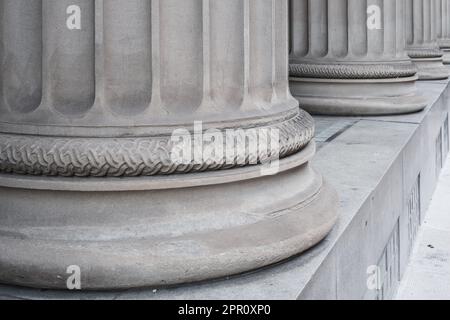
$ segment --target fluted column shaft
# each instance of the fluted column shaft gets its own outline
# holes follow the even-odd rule
[[[200,120],[208,117],[223,120],[223,116],[238,118],[242,115],[260,114],[270,105],[284,105],[279,111],[289,109],[294,103],[288,93],[286,46],[281,44],[286,41],[285,24],[279,18],[285,8],[285,1],[229,0],[226,4],[218,0],[165,0],[99,1],[85,0],[36,0],[31,3],[25,0],[4,0],[2,4],[2,43],[1,58],[5,67],[2,77],[3,98],[0,105],[3,122],[59,126],[129,126],[167,124],[168,120],[184,123],[188,119]],[[75,4],[81,11],[81,30],[66,28],[66,9]],[[274,45],[273,50],[263,50]],[[16,41],[17,37],[25,41]]]
[[[403,19],[399,16],[401,12],[401,1],[365,1],[339,0],[335,1],[323,0],[314,1],[302,0],[291,0],[292,44],[290,57],[291,67],[291,74],[296,72],[292,70],[296,64],[326,64],[331,66],[339,64],[349,69],[356,63],[360,65],[367,64],[374,65],[375,62],[391,64],[390,68],[409,69],[405,74],[399,70],[401,76],[408,75],[414,75],[415,71],[411,68],[411,64],[404,50],[404,38]],[[370,12],[375,15],[375,19],[378,14],[384,24],[380,29],[369,29],[367,25],[367,10],[382,10]],[[369,73],[360,75],[360,77],[372,78],[378,75]]]
[[[336,194],[308,164],[315,152],[313,120],[290,94],[288,76],[288,0],[2,0],[0,8],[0,282],[36,287],[66,289],[66,270],[80,270],[82,289],[108,289],[171,285],[237,274],[271,264],[301,253],[325,237],[336,220]]]
[[[314,113],[365,114],[398,113],[416,111],[424,108],[424,101],[414,96],[417,69],[413,65],[405,50],[404,25],[405,0],[366,0],[362,1],[348,0],[291,0],[291,40],[290,61],[291,89],[304,108]],[[362,96],[368,98],[366,107],[357,99]],[[331,84],[329,93],[320,88]],[[385,87],[391,81],[392,87]]]
[[[5,133],[18,134],[27,133],[61,137],[103,137],[165,134],[168,127],[202,121],[204,128],[222,126],[239,127],[239,122],[260,117],[257,122],[261,124],[286,117],[294,119],[300,115],[296,110],[296,102],[289,93],[288,76],[287,21],[280,18],[287,12],[287,1],[262,0],[231,0],[225,3],[219,0],[134,0],[130,1],[116,0],[101,1],[37,0],[31,4],[25,0],[6,0],[1,3],[3,16],[0,55],[3,67],[0,85],[0,130]],[[10,163],[1,157],[0,166],[7,171],[24,170],[23,165]],[[74,163],[67,163],[76,171],[76,175],[91,175],[93,170],[85,172]],[[42,166],[37,164],[26,173],[42,173]],[[79,28],[68,25],[77,19],[81,20]],[[42,149],[52,148],[53,140]],[[55,169],[48,174],[58,175]],[[160,173],[146,170],[147,174]],[[312,127],[304,129],[311,132]]]
[[[438,10],[440,7],[440,0],[406,0],[406,29],[407,51],[409,55],[419,70],[419,77],[423,80],[435,80],[448,78],[449,74],[448,70],[443,66],[443,53],[440,49],[438,43]]]
[[[440,48],[444,54],[443,59],[445,64],[450,64],[450,0],[439,0],[437,8],[436,7],[437,13],[437,20],[436,18],[437,26],[437,31],[438,43]]]

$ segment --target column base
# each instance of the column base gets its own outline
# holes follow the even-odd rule
[[[442,80],[447,79],[450,75],[450,70],[444,66],[443,60],[442,56],[437,58],[412,58],[413,63],[417,66],[418,72],[419,80]]]
[[[443,57],[443,61],[444,65],[449,65],[450,63],[450,48],[442,48],[444,49],[440,49],[442,50],[444,54]]]
[[[270,176],[261,176],[261,166],[253,166],[229,170],[171,176],[132,178],[65,178],[31,177],[3,174],[0,182],[0,283],[40,288],[67,289],[68,266],[78,266],[81,271],[81,289],[88,290],[121,289],[141,287],[158,287],[213,279],[242,273],[276,263],[300,253],[318,243],[329,233],[336,221],[337,194],[308,163],[316,151],[312,142],[300,152],[280,161],[280,173]]]
[[[416,95],[416,88],[415,84],[417,76],[403,78],[389,79],[328,79],[306,78],[291,78],[291,93],[299,100],[301,108],[313,114],[322,115],[361,116],[378,115],[389,115],[411,113],[421,111],[426,107],[427,103],[426,99]]]

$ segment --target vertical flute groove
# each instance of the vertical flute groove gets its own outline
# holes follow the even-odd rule
[[[25,113],[36,110],[40,105],[42,97],[42,1],[38,0],[30,2],[26,0],[5,0],[0,3],[2,17],[0,17],[1,29],[0,65],[1,69],[0,75],[1,95],[2,100],[1,104],[5,104],[12,112]]]
[[[159,114],[163,113],[161,94],[161,44],[160,23],[161,25],[160,16],[160,0],[151,0],[151,57],[152,79],[150,112],[153,114]]]
[[[119,0],[106,0],[104,4],[104,38],[105,58],[104,73],[105,99],[108,106],[118,114],[129,115],[137,115],[146,109],[151,101],[152,74],[151,55],[151,2],[144,0],[130,0],[126,2]]]

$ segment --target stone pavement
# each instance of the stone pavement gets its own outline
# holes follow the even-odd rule
[[[419,299],[431,300],[438,299],[450,299],[450,162],[448,157],[446,164],[442,172],[437,188],[423,224],[420,229],[415,247],[404,277],[402,281],[398,292],[397,299],[401,300],[410,299],[414,300]]]

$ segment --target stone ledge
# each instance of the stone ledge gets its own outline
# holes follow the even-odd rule
[[[450,92],[448,81],[418,82],[419,92],[428,98],[429,105],[423,112],[401,116],[365,117],[316,117],[318,150],[314,165],[338,191],[340,196],[339,222],[329,236],[317,246],[298,257],[265,269],[235,277],[209,282],[159,290],[147,289],[116,292],[61,292],[0,286],[0,297],[7,298],[35,299],[201,299],[338,299],[379,298],[380,292],[367,290],[367,266],[379,264],[394,235],[398,236],[399,250],[392,257],[402,275],[408,259],[411,242],[408,238],[408,202],[418,180],[420,187],[420,212],[425,213],[435,187],[439,171],[436,150],[440,136],[442,145],[446,144],[448,133],[444,132],[444,123],[448,115],[448,100]],[[394,294],[397,281],[391,281],[383,297],[388,298]],[[448,146],[444,146],[441,151],[443,159],[448,151]]]

